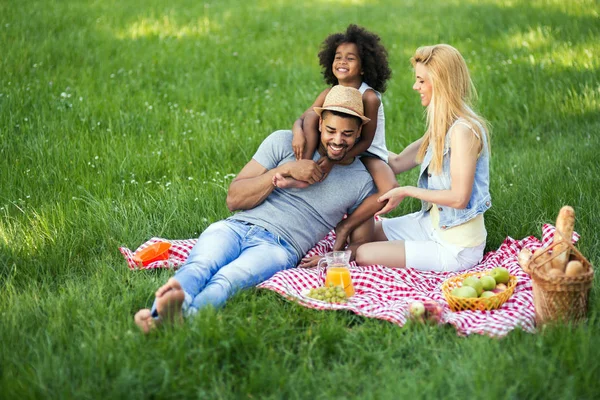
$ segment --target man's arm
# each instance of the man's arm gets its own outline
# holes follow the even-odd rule
[[[347,249],[352,251],[351,261],[355,259],[356,251],[359,246],[365,243],[372,242],[374,238],[374,231],[375,223],[374,218],[370,218],[354,229],[350,235],[350,241]]]
[[[244,166],[244,167],[236,177],[230,184],[226,201],[227,207],[231,211],[252,209],[263,202],[275,188],[273,184],[273,176],[278,173],[285,177],[291,177],[298,180],[306,181],[312,184],[320,180],[322,174],[317,164],[311,160],[302,160],[286,163],[270,170],[269,170],[253,159]]]

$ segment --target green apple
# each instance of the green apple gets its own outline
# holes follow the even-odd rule
[[[479,278],[478,278],[474,276],[469,276],[463,280],[463,287],[468,286],[469,286],[475,289],[478,296],[484,291],[484,289],[482,283]]]
[[[483,293],[478,297],[483,298],[488,298],[496,295],[495,294],[495,293],[491,291],[488,290],[488,291],[481,292]]]
[[[469,286],[462,286],[464,287],[460,287],[453,290],[452,294],[457,297],[468,298],[476,298],[478,297],[477,292],[473,287]]]
[[[503,267],[497,267],[491,270],[490,276],[491,276],[495,279],[496,283],[504,283],[504,284],[508,283],[509,279],[509,273],[507,269]]]
[[[494,289],[497,283],[493,277],[488,275],[487,275],[480,278],[483,288],[484,291],[488,291]]]

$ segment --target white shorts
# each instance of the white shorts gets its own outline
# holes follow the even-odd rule
[[[431,222],[430,213],[417,212],[400,217],[382,220],[382,228],[388,240],[400,240],[405,241],[406,266],[420,270],[447,272],[459,271],[471,268],[481,261],[485,246],[485,242],[475,247],[462,247],[448,243],[440,239]]]

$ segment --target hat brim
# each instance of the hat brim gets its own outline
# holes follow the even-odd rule
[[[370,119],[347,107],[341,106],[329,105],[325,107],[313,107],[313,110],[321,117],[323,111],[329,110],[330,111],[334,111],[353,116],[360,118],[363,121],[362,124],[363,125],[370,121]]]

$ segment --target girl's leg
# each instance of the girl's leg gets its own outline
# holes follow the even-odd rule
[[[306,141],[303,154],[303,159],[312,160],[315,152],[317,150],[320,139],[320,133],[318,129],[319,118],[316,114],[310,118],[305,119],[303,128],[305,136]]]
[[[361,160],[364,164],[373,178],[378,190],[378,193],[371,195],[350,215],[336,226],[336,239],[333,250],[340,250],[344,248],[348,237],[351,232],[365,221],[373,217],[375,213],[384,207],[385,203],[378,203],[378,198],[390,190],[399,186],[395,176],[389,165],[380,159],[375,157],[361,157]]]

